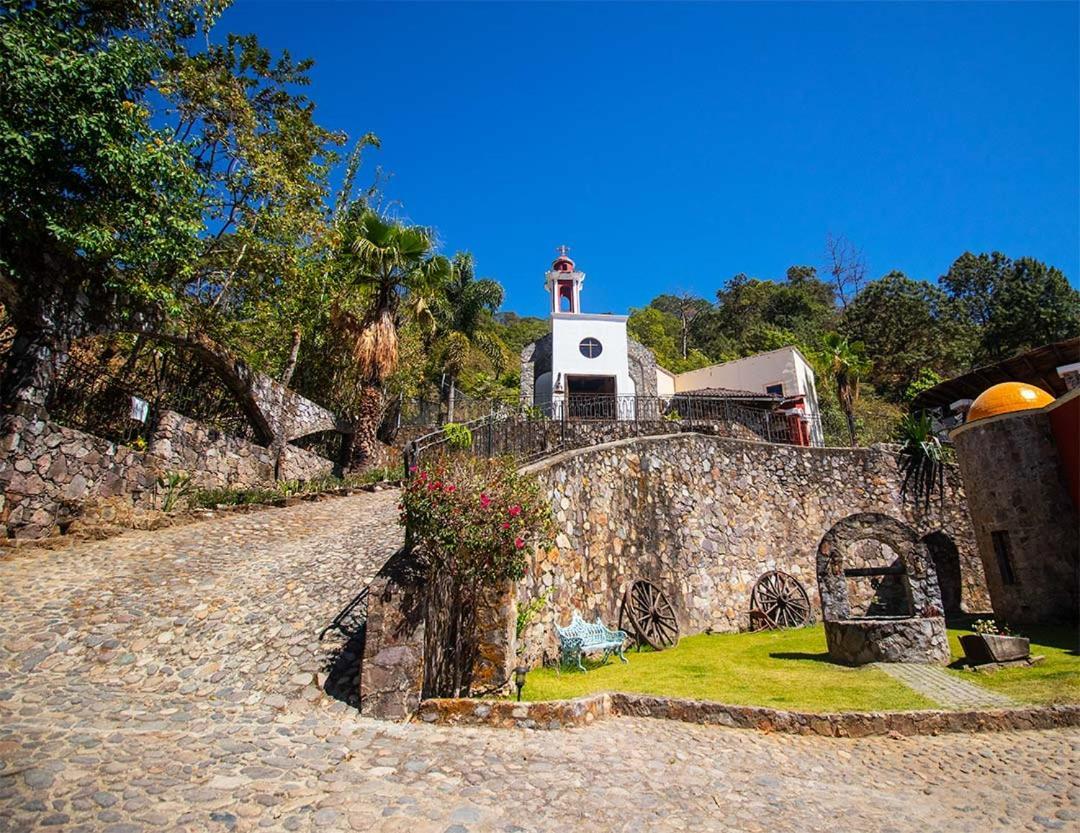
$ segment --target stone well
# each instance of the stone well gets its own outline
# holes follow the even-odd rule
[[[950,661],[950,651],[947,639],[944,617],[910,617],[882,618],[870,617],[825,622],[826,639],[830,656],[835,661],[850,665],[861,665],[873,662],[898,662],[946,664]]]
[[[872,662],[906,662],[932,664],[948,664],[950,656],[940,590],[932,558],[927,547],[909,526],[889,516],[877,513],[860,513],[844,519],[832,527],[819,544],[817,558],[817,578],[829,655],[834,661],[851,665],[860,665]],[[873,616],[852,616],[848,580],[872,577],[900,579],[907,615]],[[875,567],[848,567],[857,545],[868,540],[883,545],[882,550],[895,555],[894,563]]]

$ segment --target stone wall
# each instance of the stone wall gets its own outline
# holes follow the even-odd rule
[[[555,656],[554,623],[567,624],[573,610],[617,625],[621,598],[631,580],[646,577],[661,586],[677,608],[683,633],[738,630],[747,627],[750,592],[759,575],[775,568],[792,574],[804,585],[819,616],[815,563],[818,544],[834,524],[858,512],[879,512],[906,522],[921,536],[939,533],[955,544],[964,610],[973,612],[988,609],[988,597],[962,488],[954,471],[948,474],[945,495],[926,512],[901,498],[895,454],[887,448],[859,449],[804,448],[685,433],[620,441],[560,455],[528,468],[544,482],[560,527],[555,548],[532,556],[526,579],[519,585],[519,604],[551,590],[551,601],[526,631],[524,641],[529,660]]]
[[[1076,621],[1080,610],[1080,541],[1077,534],[1080,524],[1052,429],[1050,411],[1033,409],[981,420],[960,427],[951,433],[971,507],[975,535],[981,551],[994,612],[1012,624]]]
[[[84,503],[120,499],[140,507],[152,507],[158,499],[156,482],[160,474],[167,471],[187,471],[198,487],[260,487],[274,483],[273,450],[225,434],[170,411],[162,413],[146,450],[139,450],[42,419],[14,416],[8,420],[9,431],[0,441],[0,487],[4,496],[0,508],[0,531],[11,537],[42,537],[63,532],[71,521],[79,517]],[[284,447],[282,478],[306,480],[332,472],[333,463],[310,452],[293,446]]]
[[[635,385],[635,395],[641,397],[655,397],[657,393],[657,364],[654,353],[643,345],[628,337],[627,341],[629,374]]]
[[[549,332],[540,338],[524,347],[520,355],[520,394],[522,402],[530,405],[534,403],[535,380],[538,375],[551,371],[553,343],[553,335]]]

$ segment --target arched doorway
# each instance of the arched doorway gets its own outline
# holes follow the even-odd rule
[[[958,549],[952,539],[942,531],[935,531],[923,537],[922,541],[928,549],[936,571],[944,613],[947,618],[955,617],[963,614],[962,603],[962,584],[960,562]]]

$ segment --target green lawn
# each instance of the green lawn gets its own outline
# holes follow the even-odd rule
[[[1039,665],[1028,668],[1007,668],[988,674],[965,671],[954,671],[961,679],[981,685],[1010,697],[1019,702],[1044,704],[1070,702],[1080,702],[1080,637],[1074,627],[1026,627],[1019,630],[1030,639],[1032,655],[1042,655],[1046,658]],[[954,659],[963,655],[958,637],[969,631],[963,630],[949,630],[950,643]]]
[[[614,660],[603,666],[588,662],[589,672],[536,669],[529,673],[523,693],[523,700],[565,699],[602,691],[623,691],[710,700],[727,703],[821,712],[843,710],[896,710],[932,708],[936,705],[874,668],[853,669],[828,662],[823,628],[820,624],[806,628],[772,632],[700,635],[683,638],[675,650],[628,652],[629,665]],[[989,675],[955,670],[963,679],[1001,692],[1023,703],[1080,702],[1080,657],[1067,629],[1034,628],[1025,633],[1032,639],[1032,653],[1046,655],[1045,664],[1031,668],[1008,669]],[[962,656],[958,640],[964,630],[949,630],[954,658]]]
[[[585,673],[542,668],[528,673],[522,699],[539,700],[564,699],[601,691],[623,691],[719,701],[724,703],[813,711],[860,710],[893,710],[931,708],[935,705],[878,670],[870,668],[852,669],[829,663],[822,625],[805,628],[771,632],[699,635],[683,638],[677,647],[663,652],[630,651],[628,665],[615,660]]]

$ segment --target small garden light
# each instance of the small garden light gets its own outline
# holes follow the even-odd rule
[[[529,669],[523,665],[518,665],[514,670],[514,683],[517,690],[517,701],[521,701],[522,690],[525,684],[525,680]]]

